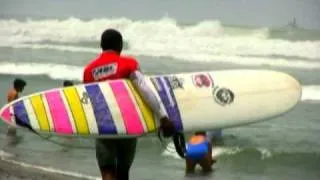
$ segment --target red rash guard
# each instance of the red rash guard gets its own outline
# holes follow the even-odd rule
[[[161,106],[160,103],[155,95],[145,82],[143,74],[139,70],[139,66],[137,61],[133,58],[125,56],[121,56],[115,52],[111,51],[102,52],[99,57],[98,57],[86,66],[84,71],[83,78],[83,83],[89,83],[110,80],[125,78],[131,79],[133,83],[134,83],[141,93],[141,94],[151,107],[153,111],[160,117],[166,116],[166,112],[164,110]]]
[[[107,51],[102,53],[94,60],[85,67],[83,79],[83,83],[99,82],[100,81],[118,79],[125,78],[129,78],[130,74],[137,70],[138,70],[139,66],[137,61],[134,58],[125,56],[121,56],[115,52],[113,51]]]

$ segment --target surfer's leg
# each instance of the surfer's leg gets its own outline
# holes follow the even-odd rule
[[[129,174],[131,166],[134,160],[135,154],[136,152],[137,138],[128,138],[124,139],[118,140],[117,147],[117,169],[116,173],[117,175],[117,179],[122,180],[129,180]]]
[[[13,127],[9,126],[6,133],[6,145],[10,146],[15,145],[19,142],[19,141],[21,139],[17,138],[17,132],[15,127]]]
[[[16,136],[17,132],[16,128],[14,127],[9,126],[6,134],[7,136],[14,137]]]
[[[96,156],[99,168],[101,173],[102,179],[103,180],[115,180],[116,164],[116,146],[114,140],[106,139],[97,139],[96,142]]]

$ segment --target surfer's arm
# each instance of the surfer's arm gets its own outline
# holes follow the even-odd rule
[[[130,74],[130,78],[136,87],[140,92],[140,93],[145,101],[146,101],[151,108],[154,113],[156,113],[159,118],[167,117],[167,115],[161,106],[160,102],[159,101],[156,96],[151,89],[147,84],[144,78],[144,76],[140,71],[136,70]]]
[[[162,131],[164,137],[172,137],[175,132],[175,128],[173,124],[169,119],[166,113],[166,112],[161,105],[161,101],[160,101],[152,90],[148,85],[145,79],[143,74],[141,73],[140,68],[137,62],[135,60],[135,62],[131,64],[131,69],[129,77],[133,83],[140,93],[143,99],[145,100],[156,116],[155,120],[159,120],[156,125],[160,125],[159,127],[160,131]]]

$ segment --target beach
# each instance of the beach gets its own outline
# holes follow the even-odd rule
[[[136,157],[130,174],[133,180],[183,180],[187,179],[252,180],[281,180],[285,179],[296,180],[306,179],[311,180],[320,180],[319,166],[320,158],[320,113],[319,109],[320,97],[320,24],[318,18],[320,14],[320,3],[311,0],[301,1],[286,0],[261,2],[251,0],[241,1],[224,1],[214,0],[182,1],[144,0],[119,2],[96,0],[89,1],[14,0],[0,2],[0,105],[6,104],[6,96],[14,78],[21,77],[28,83],[22,95],[28,94],[62,86],[64,80],[71,80],[77,83],[81,83],[83,67],[100,53],[99,38],[105,28],[116,28],[122,32],[124,39],[124,54],[136,57],[140,64],[143,72],[148,75],[231,69],[264,69],[282,71],[293,76],[301,83],[303,92],[301,102],[292,110],[282,116],[260,123],[223,130],[224,144],[219,151],[218,161],[214,166],[214,172],[208,176],[186,177],[184,173],[185,161],[177,158],[177,154],[163,147],[155,135],[139,138]],[[18,129],[18,134],[21,139],[17,145],[5,146],[5,136],[7,126],[1,121],[0,130],[1,159],[0,164],[0,179],[20,180],[25,179],[100,179],[100,174],[96,163],[93,139],[75,138],[69,142],[75,148],[67,148],[45,140],[25,129]],[[295,16],[297,27],[287,25]],[[65,143],[64,138],[52,137],[54,141]],[[168,144],[173,144],[167,139]]]

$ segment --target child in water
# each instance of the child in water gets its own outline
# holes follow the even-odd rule
[[[10,103],[10,102],[15,100],[19,98],[19,94],[23,91],[27,83],[22,79],[16,78],[13,82],[13,87],[8,93],[7,98],[7,102]],[[7,136],[16,137],[16,128],[14,127],[8,126]]]
[[[187,144],[186,151],[186,173],[194,173],[196,165],[198,164],[201,166],[204,173],[207,173],[212,171],[212,165],[217,161],[213,159],[212,158],[212,145],[211,141],[207,138],[206,133],[205,131],[198,131],[190,138]]]
[[[63,83],[63,87],[67,87],[72,86],[74,85],[72,81],[68,80],[65,80]]]
[[[74,83],[73,82],[69,80],[65,80],[64,82],[63,80],[63,87],[69,87],[74,85]],[[65,140],[65,142],[63,143],[67,144],[71,143],[73,139],[70,137],[66,137]],[[67,147],[63,147],[62,151],[66,152],[67,151],[70,149]]]
[[[23,92],[24,89],[27,84],[23,79],[17,78],[13,81],[13,85],[12,89],[10,89],[7,95],[7,102],[10,103],[10,102],[15,100],[19,98],[19,94]],[[6,140],[7,145],[13,145],[18,143],[21,139],[21,138],[17,136],[17,131],[15,127],[11,126],[9,126],[7,131],[6,134]]]

